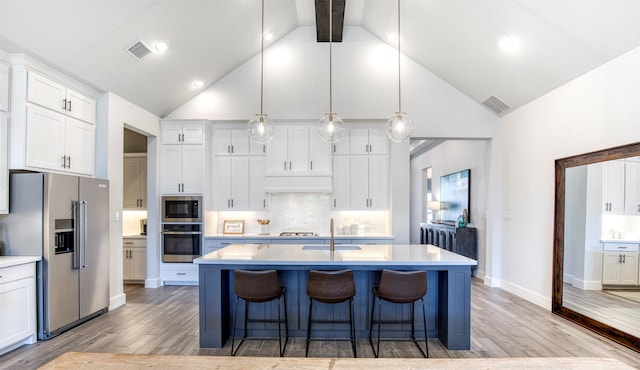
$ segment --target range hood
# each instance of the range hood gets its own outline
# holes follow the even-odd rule
[[[264,176],[264,185],[266,193],[280,193],[303,192],[326,193],[332,193],[332,176]]]

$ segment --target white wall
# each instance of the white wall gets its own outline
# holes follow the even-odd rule
[[[509,114],[502,119],[502,209],[512,213],[512,220],[505,220],[502,225],[502,242],[500,268],[500,286],[545,307],[550,308],[551,296],[554,202],[554,160],[559,158],[640,141],[640,49],[635,49]]]
[[[110,183],[110,248],[110,310],[125,303],[126,299],[123,289],[123,280],[122,240],[123,228],[121,223],[123,204],[123,152],[124,130],[125,125],[149,136],[148,147],[148,172],[155,177],[156,160],[159,156],[159,149],[155,142],[155,137],[159,136],[159,118],[152,114],[108,91],[99,97],[98,106],[96,176],[102,178],[107,178]],[[157,233],[154,229],[159,222],[149,223],[147,243],[148,259],[147,276],[159,280],[159,241],[156,237]],[[159,219],[158,205],[159,201],[150,201],[158,198],[157,182],[150,177],[148,183],[148,213]]]
[[[328,44],[315,42],[315,27],[299,27],[265,50],[264,111],[276,122],[318,119],[328,110],[329,99],[328,81],[329,73]],[[335,43],[333,51],[333,109],[344,119],[359,121],[384,121],[397,110],[397,51],[360,27],[345,27],[343,43]],[[403,110],[407,111],[416,123],[415,137],[476,137],[498,139],[499,127],[497,117],[439,78],[410,59],[402,57]],[[259,56],[258,54],[169,115],[168,118],[210,119],[214,121],[225,120],[247,122],[259,109]],[[410,220],[409,180],[410,176],[408,143],[397,144],[392,142],[390,150],[391,224],[396,243],[409,243],[410,224],[420,221]],[[492,161],[497,162],[498,151],[488,151]]]
[[[466,169],[471,169],[471,193],[470,216],[472,225],[478,229],[478,266],[476,276],[484,278],[486,271],[486,220],[485,216],[487,208],[489,171],[486,161],[490,144],[489,140],[451,140],[444,142],[433,149],[411,160],[411,187],[410,191],[411,205],[411,243],[419,244],[420,238],[419,224],[414,220],[422,220],[423,193],[422,184],[422,170],[428,167],[432,167],[432,188],[435,200],[440,200],[440,177],[455,172]]]

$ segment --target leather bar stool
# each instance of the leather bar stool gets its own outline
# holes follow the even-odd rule
[[[251,271],[243,270],[234,270],[234,291],[237,296],[232,332],[231,356],[235,356],[236,353],[245,339],[255,339],[259,340],[276,338],[247,338],[247,322],[259,322],[278,323],[278,340],[280,357],[283,356],[289,335],[288,328],[286,304],[286,287],[281,286],[276,270]],[[277,320],[269,319],[249,319],[249,303],[266,303],[277,299],[278,312],[278,316]],[[244,335],[240,338],[236,338],[236,324],[240,299],[244,300]],[[281,323],[284,323],[285,329],[285,337],[283,345],[281,334]],[[284,322],[281,318],[280,301],[283,300],[284,312]],[[236,339],[240,339],[240,342],[236,348],[234,343]]]
[[[310,270],[308,278],[307,293],[310,299],[309,302],[308,319],[305,357],[308,357],[309,344],[311,340],[347,340],[351,342],[354,357],[357,357],[355,335],[354,313],[353,306],[353,298],[356,293],[353,275],[353,271],[349,270],[331,271],[324,271]],[[316,323],[350,323],[350,339],[326,338],[311,338],[312,314],[314,301],[329,304],[335,304],[349,301],[349,320],[312,320]]]
[[[423,297],[427,292],[427,275],[425,271],[413,271],[407,272],[387,270],[383,270],[380,277],[379,286],[373,288],[374,294],[369,335],[369,340],[374,353],[375,357],[379,357],[380,339],[380,329],[382,323],[388,324],[393,323],[397,324],[411,322],[411,339],[404,339],[413,341],[417,346],[425,357],[429,357],[427,338],[426,309]],[[382,300],[389,302],[400,304],[411,304],[411,320],[382,321]],[[426,352],[423,350],[415,336],[415,304],[419,299],[422,303],[423,319]],[[372,332],[374,323],[378,324],[377,345],[375,348],[372,337]],[[376,297],[379,303],[377,322],[374,320]]]

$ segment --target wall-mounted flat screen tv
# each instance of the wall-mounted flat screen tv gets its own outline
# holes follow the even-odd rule
[[[468,222],[471,222],[470,203],[470,168],[462,171],[456,172],[440,177],[440,217],[443,223],[455,223],[462,213],[465,208],[468,213]]]

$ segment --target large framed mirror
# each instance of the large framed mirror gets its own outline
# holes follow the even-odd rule
[[[552,311],[557,314],[628,347],[640,352],[640,228],[640,142],[556,160],[555,167],[555,207]]]

